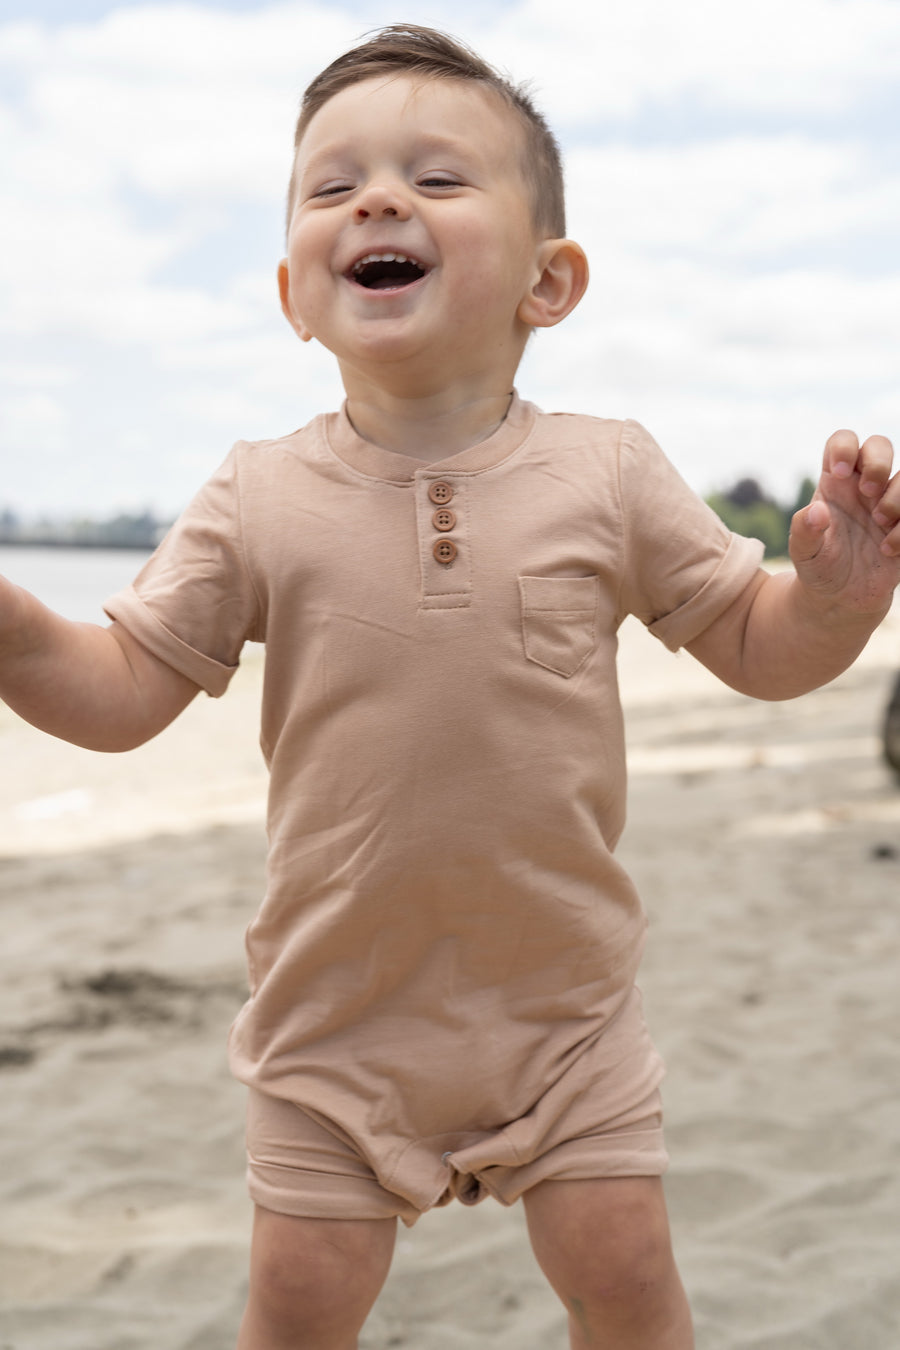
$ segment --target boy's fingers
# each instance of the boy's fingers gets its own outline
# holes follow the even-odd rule
[[[875,500],[881,496],[890,476],[893,457],[892,443],[885,437],[878,435],[870,436],[861,446],[855,433],[848,430],[842,430],[833,434],[826,443],[823,465],[824,470],[838,478],[849,478],[856,470],[860,476],[859,490],[863,496]]]
[[[873,521],[884,530],[886,536],[881,550],[890,556],[900,555],[900,472],[887,485],[874,507],[872,514]]]
[[[858,438],[854,432],[844,429],[833,433],[826,442],[823,460],[823,471],[841,478],[848,478],[855,469],[860,450]]]
[[[886,556],[900,558],[900,525],[891,530],[887,533],[881,547],[881,552]]]
[[[860,448],[859,463],[861,475],[860,492],[865,496],[876,500],[882,496],[891,474],[893,459],[893,447],[891,441],[884,436],[876,435],[867,439]]]

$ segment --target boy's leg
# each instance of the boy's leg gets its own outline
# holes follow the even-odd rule
[[[538,1184],[523,1197],[533,1249],[543,1271],[569,1311],[571,1350],[692,1350],[694,1343],[691,1316],[674,1260],[662,1184],[658,1176],[577,1181],[551,1180]]]
[[[386,1279],[392,1258],[396,1231],[396,1219],[360,1220],[303,1219],[276,1213],[256,1206],[252,1243],[248,1302],[236,1350],[355,1350],[360,1330]]]

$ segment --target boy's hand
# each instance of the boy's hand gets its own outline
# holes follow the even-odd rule
[[[874,435],[861,446],[853,432],[838,431],[826,443],[822,476],[811,503],[793,517],[789,547],[796,575],[760,573],[723,614],[687,646],[691,653],[733,688],[757,698],[786,699],[808,692],[841,674],[854,661],[889,608],[900,577],[900,473],[891,478],[892,448],[888,439]]]
[[[882,436],[871,436],[861,446],[855,433],[845,430],[834,433],[826,443],[822,474],[811,504],[793,516],[789,549],[798,578],[812,600],[820,600],[828,606],[870,615],[886,613],[900,579],[900,472],[891,477],[893,453],[891,442]]]

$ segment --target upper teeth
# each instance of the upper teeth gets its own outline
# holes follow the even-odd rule
[[[356,273],[369,264],[379,262],[394,262],[404,263],[411,262],[415,265],[419,265],[416,260],[399,253],[392,253],[374,254],[374,253],[365,256],[355,263],[352,270]]]

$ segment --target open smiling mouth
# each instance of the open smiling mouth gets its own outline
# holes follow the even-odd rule
[[[351,280],[369,290],[394,290],[403,288],[423,278],[429,269],[414,259],[398,253],[368,254],[355,263],[347,275]]]

